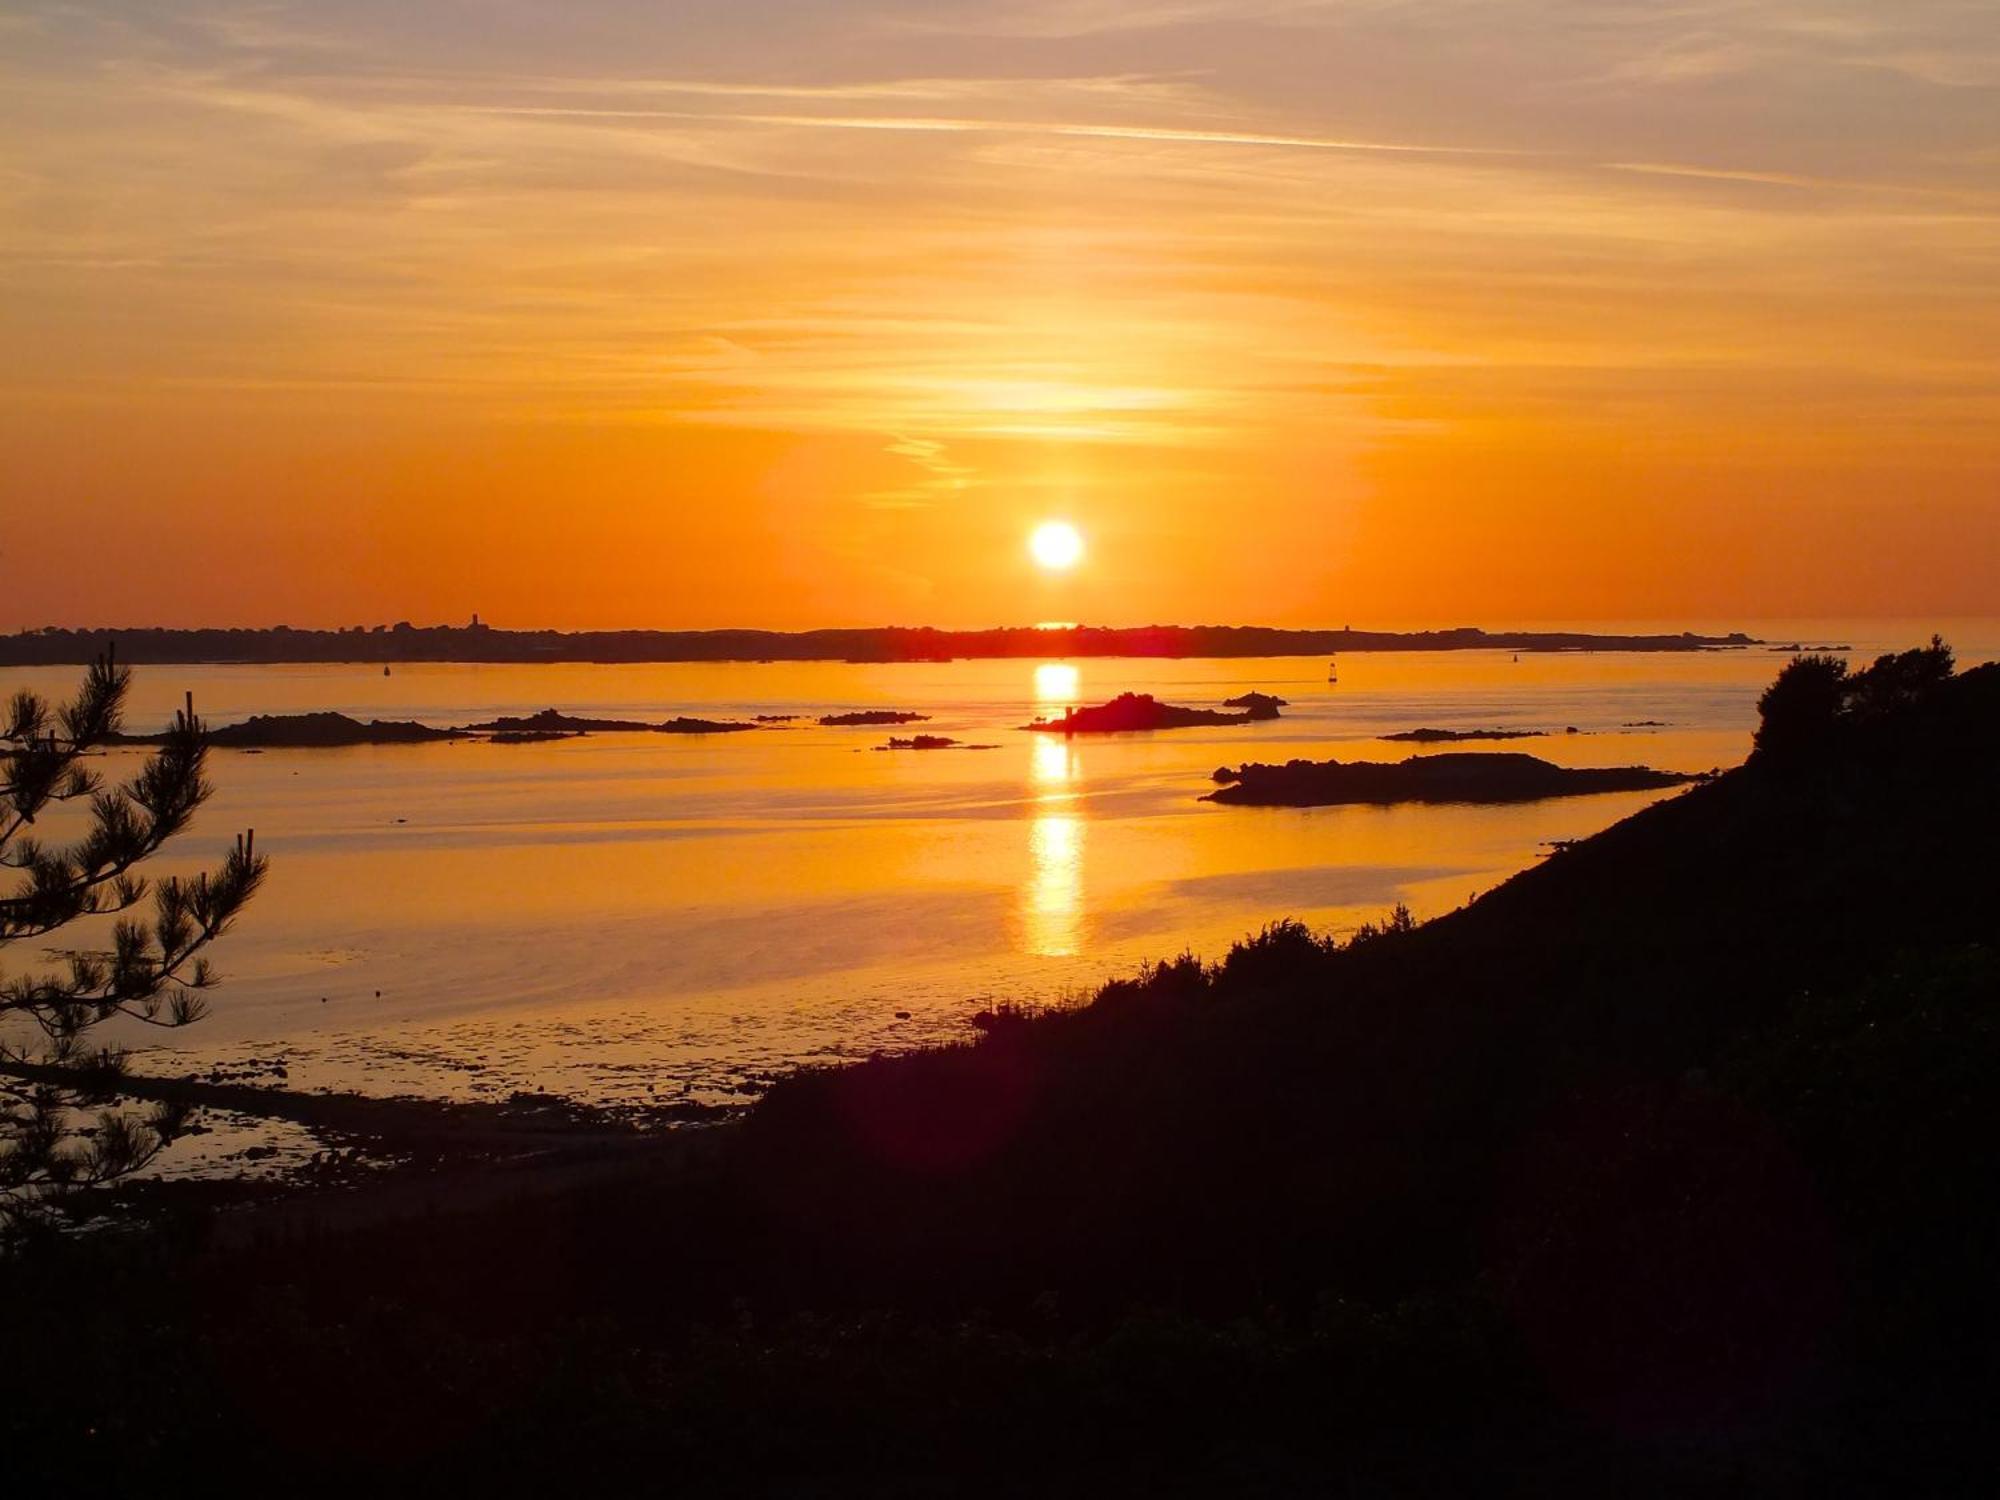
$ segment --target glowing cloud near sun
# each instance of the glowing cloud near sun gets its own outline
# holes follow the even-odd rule
[[[1050,521],[1040,525],[1030,535],[1028,544],[1031,555],[1040,567],[1054,571],[1066,570],[1075,566],[1081,559],[1084,551],[1083,537],[1074,526],[1066,522]]]

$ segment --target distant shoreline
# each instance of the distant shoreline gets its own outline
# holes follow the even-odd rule
[[[795,632],[731,629],[695,631],[513,631],[481,625],[421,627],[402,625],[341,630],[112,628],[31,630],[0,637],[0,666],[83,665],[111,651],[125,664],[337,664],[573,662],[607,664],[703,662],[846,662],[868,664],[1000,659],[1099,658],[1235,658],[1336,655],[1343,652],[1497,650],[1520,652],[1687,652],[1743,649],[1767,644],[1738,630],[1727,635],[1493,631],[1470,627],[1427,631],[1309,630],[1235,626],[1027,627],[953,631],[922,627],[829,629]]]

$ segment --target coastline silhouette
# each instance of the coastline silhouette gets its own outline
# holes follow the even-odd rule
[[[1288,629],[1250,626],[1036,627],[972,630],[901,627],[799,631],[510,631],[483,625],[418,627],[403,623],[367,629],[74,629],[51,627],[0,636],[0,666],[86,664],[111,650],[129,664],[345,662],[379,663],[385,656],[404,662],[621,662],[740,661],[942,662],[957,659],[1135,658],[1325,656],[1333,652],[1505,650],[1535,652],[1614,651],[1674,653],[1742,649],[1763,644],[1740,630],[1723,635],[1594,633],[1570,631],[1490,632],[1474,627],[1410,632]]]

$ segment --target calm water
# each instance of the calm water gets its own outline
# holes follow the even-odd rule
[[[1680,656],[1349,655],[1329,686],[1323,659],[1050,662],[482,667],[154,667],[139,672],[132,723],[160,722],[188,688],[210,721],[318,709],[448,724],[555,706],[574,713],[654,718],[901,708],[933,715],[920,729],[998,748],[915,753],[876,751],[891,731],[796,724],[729,736],[604,735],[543,745],[453,744],[215,755],[216,792],[174,868],[211,860],[247,825],[274,860],[270,884],[215,955],[226,980],[211,1018],[140,1060],[153,1070],[282,1057],[292,1084],[474,1098],[537,1087],[605,1103],[734,1098],[784,1067],[953,1035],[994,999],[1056,999],[1185,947],[1206,957],[1281,915],[1339,931],[1406,900],[1420,916],[1446,911],[1537,860],[1552,840],[1590,834],[1658,794],[1597,796],[1510,807],[1239,809],[1198,802],[1215,766],[1256,758],[1400,758],[1413,751],[1377,736],[1424,725],[1582,730],[1515,746],[1569,765],[1732,766],[1746,754],[1757,695],[1784,658],[1761,651]],[[1065,741],[1019,730],[1030,717],[1131,689],[1201,706],[1255,688],[1292,701],[1277,723]],[[1758,626],[1772,640],[1849,640],[1866,652],[1917,642],[1917,627],[1874,623]],[[1949,627],[1966,661],[1993,657],[2000,629],[1962,621]],[[68,690],[72,670],[10,673],[51,694]]]

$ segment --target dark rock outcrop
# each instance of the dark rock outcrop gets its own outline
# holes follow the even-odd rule
[[[1697,780],[1695,776],[1643,767],[1565,768],[1525,754],[1465,752],[1413,757],[1397,763],[1293,760],[1285,765],[1247,764],[1235,770],[1219,770],[1213,777],[1223,785],[1204,800],[1243,805],[1312,806],[1358,803],[1507,803],[1604,792],[1663,789]]]
[[[817,721],[819,725],[829,727],[883,726],[901,725],[928,720],[930,716],[922,713],[882,710],[867,710],[821,716]]]
[[[413,721],[358,720],[335,711],[284,715],[258,715],[240,723],[209,730],[209,742],[219,748],[333,748],[349,746],[427,743],[468,737],[463,730],[433,728]],[[114,742],[133,744],[163,744],[164,734],[114,736]]]
[[[1030,731],[1068,734],[1121,733],[1187,727],[1240,724],[1277,718],[1276,708],[1233,713],[1162,703],[1151,695],[1126,692],[1102,705],[1071,709],[1058,719],[1040,719],[1021,727]]]
[[[534,734],[544,735],[604,732],[645,732],[690,734],[738,732],[754,729],[756,725],[746,722],[680,717],[660,723],[628,720],[575,717],[550,708],[528,717],[502,717],[467,726],[468,730],[486,733],[515,735]]]
[[[1494,741],[1547,736],[1548,731],[1493,728],[1458,730],[1425,727],[1382,736],[1383,740],[1390,742],[1433,743],[1451,743],[1473,741]]]
[[[1279,717],[1279,710],[1290,705],[1288,700],[1260,692],[1252,691],[1223,701],[1224,707],[1248,710],[1250,718],[1261,719],[1273,719]]]

